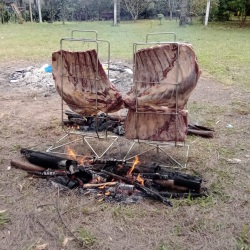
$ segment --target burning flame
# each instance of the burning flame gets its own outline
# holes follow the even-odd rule
[[[140,163],[138,156],[135,156],[135,159],[132,166],[128,172],[127,175],[131,175],[131,174],[135,168],[136,165]]]
[[[70,159],[75,160],[76,160],[76,155],[74,151],[69,147],[67,145],[66,150],[67,148],[67,153],[70,158]]]
[[[144,180],[140,175],[139,173],[136,179],[140,184],[144,186]]]
[[[77,156],[77,154],[73,151],[75,150],[71,149],[68,145],[66,148],[67,149],[67,153],[70,159],[73,160],[77,160],[80,165],[84,165],[85,162],[88,161],[89,156],[83,156],[81,157]]]
[[[102,178],[100,176],[96,176],[98,177],[93,178],[91,182],[92,183],[96,184],[101,183],[103,182]],[[99,188],[101,188],[100,186]]]

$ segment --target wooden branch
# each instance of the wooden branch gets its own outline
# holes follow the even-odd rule
[[[105,186],[114,186],[119,182],[108,182],[104,183],[94,183],[96,184],[92,183],[88,183],[83,185],[82,187],[85,188],[93,188]]]
[[[188,135],[195,135],[207,138],[213,138],[214,136],[214,131],[205,131],[193,129],[188,128],[187,133],[188,131]]]
[[[16,160],[11,160],[10,165],[11,163],[11,166],[16,168],[28,171],[43,171],[47,169],[30,163],[28,162],[24,162]]]

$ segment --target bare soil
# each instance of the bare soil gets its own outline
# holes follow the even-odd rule
[[[250,133],[250,93],[236,86],[226,86],[211,78],[201,78],[189,101],[190,122],[197,123],[201,125],[214,127],[216,134],[214,139],[206,139],[194,136],[187,138],[190,145],[190,155],[187,169],[181,171],[201,175],[204,181],[203,185],[207,188],[210,196],[194,200],[187,199],[172,200],[174,207],[168,207],[159,202],[146,199],[137,204],[130,205],[112,204],[101,202],[90,196],[79,195],[76,191],[64,190],[59,191],[56,187],[48,185],[47,180],[29,179],[24,171],[9,168],[11,159],[21,159],[20,147],[33,147],[39,150],[45,150],[64,134],[60,126],[61,113],[60,98],[57,93],[46,96],[41,93],[16,86],[9,83],[9,75],[19,66],[3,64],[0,69],[0,136],[1,140],[0,149],[0,250],[38,249],[108,249],[113,250],[124,249],[155,249],[159,250],[172,249],[250,249],[250,167],[250,149],[249,145]],[[9,220],[2,222],[3,213]],[[30,62],[22,62],[22,65],[29,65]]]

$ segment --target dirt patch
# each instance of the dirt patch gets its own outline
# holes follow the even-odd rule
[[[250,245],[250,206],[249,202],[250,186],[249,171],[250,155],[249,141],[250,135],[250,103],[249,94],[242,89],[232,86],[226,86],[211,79],[201,78],[189,101],[190,121],[202,125],[215,127],[216,135],[214,139],[206,139],[192,136],[187,139],[190,145],[190,157],[187,172],[201,175],[210,193],[210,197],[193,200],[188,199],[178,200],[173,200],[174,208],[169,208],[158,202],[147,200],[139,204],[127,205],[110,204],[99,202],[91,196],[83,196],[74,191],[61,191],[58,195],[58,188],[48,185],[46,180],[27,179],[24,172],[8,168],[11,159],[21,158],[19,151],[21,147],[34,147],[40,150],[45,150],[64,134],[60,126],[61,102],[57,93],[51,93],[48,97],[36,90],[28,90],[24,87],[16,86],[9,82],[9,75],[19,68],[19,65],[4,65],[0,69],[0,102],[1,106],[0,117],[0,136],[1,140],[0,151],[0,209],[9,219],[2,224],[0,215],[0,229],[1,249],[34,249],[38,246],[47,244],[47,249],[82,249],[82,241],[85,248],[96,249],[229,249],[248,249]],[[30,66],[30,62],[23,62],[22,66]],[[239,163],[232,164],[234,159],[240,159]],[[73,237],[71,233],[78,237],[81,243]]]

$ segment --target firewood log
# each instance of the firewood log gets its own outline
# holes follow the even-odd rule
[[[43,171],[47,169],[30,163],[29,162],[25,162],[16,160],[11,160],[10,165],[11,163],[11,166],[16,168],[28,171]]]

